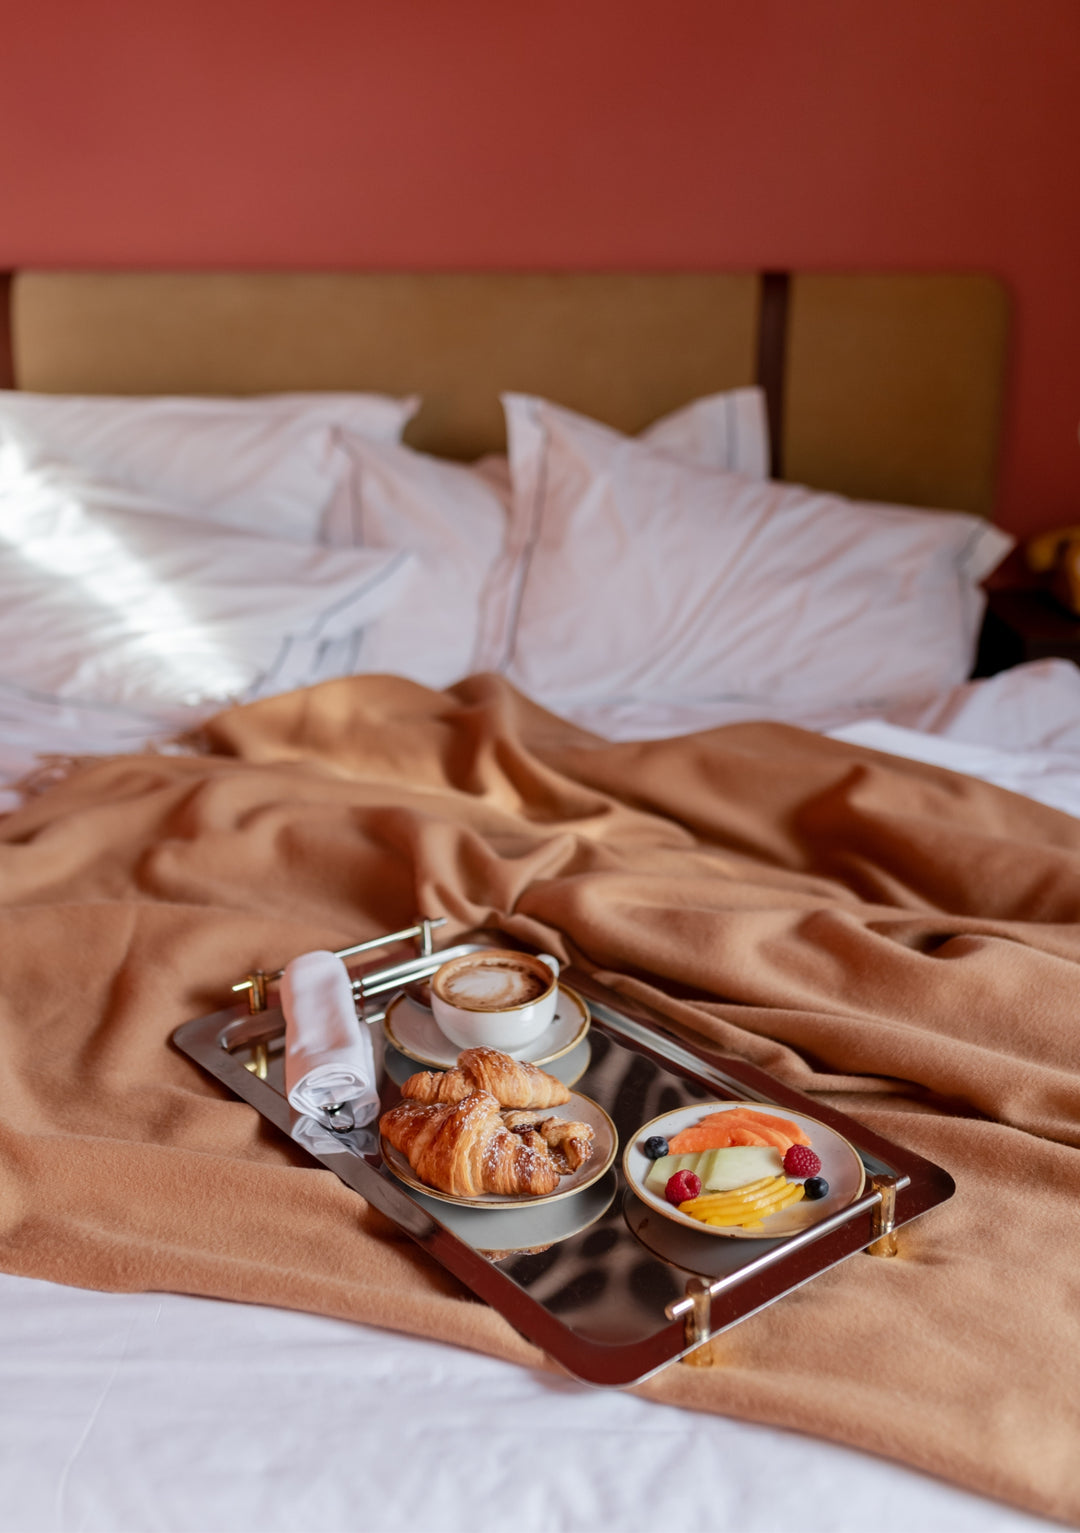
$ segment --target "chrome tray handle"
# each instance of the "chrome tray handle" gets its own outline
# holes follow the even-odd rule
[[[701,1367],[714,1366],[715,1359],[709,1343],[712,1337],[712,1299],[728,1285],[729,1279],[721,1278],[711,1283],[700,1275],[688,1278],[684,1296],[665,1306],[665,1315],[672,1320],[683,1318],[686,1351],[680,1359],[684,1364]],[[871,1241],[865,1248],[867,1254],[879,1257],[893,1257],[899,1253],[895,1229],[896,1195],[900,1179],[892,1173],[873,1174],[869,1180],[874,1199],[869,1208]],[[865,1209],[865,1200],[859,1200],[848,1213],[853,1217]]]
[[[433,951],[432,931],[446,924],[447,917],[420,918],[413,926],[335,951],[335,956],[343,959],[415,938],[419,940],[418,962],[431,959]],[[268,1009],[267,989],[270,984],[280,980],[286,971],[282,968],[272,973],[259,969],[252,970],[244,979],[230,987],[235,994],[247,991],[249,1010],[253,1015]],[[252,1046],[252,1058],[248,1067],[259,1080],[268,1079],[269,1053],[265,1040],[256,1040]],[[352,979],[353,993],[362,999],[364,995],[364,978]],[[411,965],[401,965],[403,970]]]
[[[420,918],[413,926],[337,950],[334,955],[343,959],[415,938],[419,940],[419,958],[430,958],[433,952],[432,931],[446,924],[447,917]],[[230,987],[234,993],[248,991],[249,1010],[254,1013],[267,1009],[267,985],[281,979],[285,972],[284,968],[271,973],[256,968],[243,979]],[[354,991],[362,995],[364,985],[363,978],[352,981]]]

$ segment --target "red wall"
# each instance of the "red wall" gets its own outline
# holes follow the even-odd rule
[[[0,265],[423,268],[803,268],[984,269],[1004,277],[1015,299],[1015,337],[1002,468],[1001,520],[1018,531],[1080,519],[1080,3],[1076,0],[750,0],[195,0],[10,0],[0,10]]]

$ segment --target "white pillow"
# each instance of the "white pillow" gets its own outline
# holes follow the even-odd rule
[[[638,435],[635,440],[699,466],[740,473],[755,479],[766,479],[769,473],[770,445],[765,393],[759,387],[746,387],[702,397],[656,422]]]
[[[704,467],[714,467],[764,480],[769,475],[770,443],[765,393],[759,387],[744,387],[702,397],[653,423],[638,435],[637,440]],[[512,480],[508,456],[491,453],[471,466],[510,504]]]
[[[349,491],[349,460],[341,445],[342,432],[382,441],[396,441],[419,401],[364,394],[281,395],[239,399],[167,397],[140,398],[53,396],[0,390],[0,452],[16,457],[21,468],[32,468],[52,460],[63,460],[96,478],[159,498],[179,509],[230,526],[309,543],[319,541],[324,518]]]
[[[413,564],[408,553],[310,548],[227,529],[178,514],[171,507],[52,466],[9,477],[0,488],[0,678],[42,698],[137,708],[165,708],[239,699],[289,685],[295,650],[307,655],[342,641],[356,649],[356,633],[402,594]]]
[[[555,709],[629,698],[691,704],[722,697],[863,705],[930,693],[962,681],[971,668],[983,602],[978,583],[1011,547],[1011,538],[971,515],[860,503],[798,487],[694,467],[536,398],[506,395],[514,489],[510,543],[520,556],[520,572],[501,668],[523,690]]]
[[[508,511],[502,495],[485,477],[469,468],[414,451],[404,446],[376,444],[348,438],[354,469],[351,518],[331,517],[327,530],[328,540],[336,546],[350,544],[387,551],[407,551],[416,564],[405,599],[387,611],[366,636],[361,659],[364,671],[399,674],[433,688],[447,687],[472,671],[485,586],[504,545]]]

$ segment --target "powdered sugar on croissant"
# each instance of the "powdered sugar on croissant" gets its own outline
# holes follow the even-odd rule
[[[537,1110],[505,1111],[502,1115],[504,1124],[527,1143],[546,1147],[558,1169],[565,1175],[577,1170],[590,1159],[593,1151],[594,1129],[587,1123],[544,1115]]]
[[[427,1104],[408,1099],[381,1116],[380,1129],[387,1141],[405,1156],[419,1179],[427,1185],[455,1196],[474,1197],[486,1194],[542,1196],[555,1190],[560,1180],[560,1171],[546,1150],[525,1142],[503,1124],[498,1101],[487,1092],[475,1091],[457,1103]]]
[[[479,1047],[466,1050],[459,1055],[456,1067],[444,1072],[420,1072],[408,1078],[400,1088],[403,1097],[427,1103],[456,1102],[477,1091],[489,1092],[505,1108],[542,1108],[568,1103],[571,1094],[568,1088],[553,1076],[533,1065],[491,1048]]]

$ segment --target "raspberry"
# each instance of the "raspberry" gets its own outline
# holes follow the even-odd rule
[[[814,1177],[821,1169],[821,1161],[817,1154],[806,1145],[794,1144],[789,1147],[784,1156],[783,1163],[784,1171],[790,1176],[796,1178]]]
[[[692,1171],[682,1170],[673,1174],[669,1179],[665,1188],[665,1196],[668,1201],[675,1205],[696,1197],[700,1194],[702,1185],[700,1177]]]

